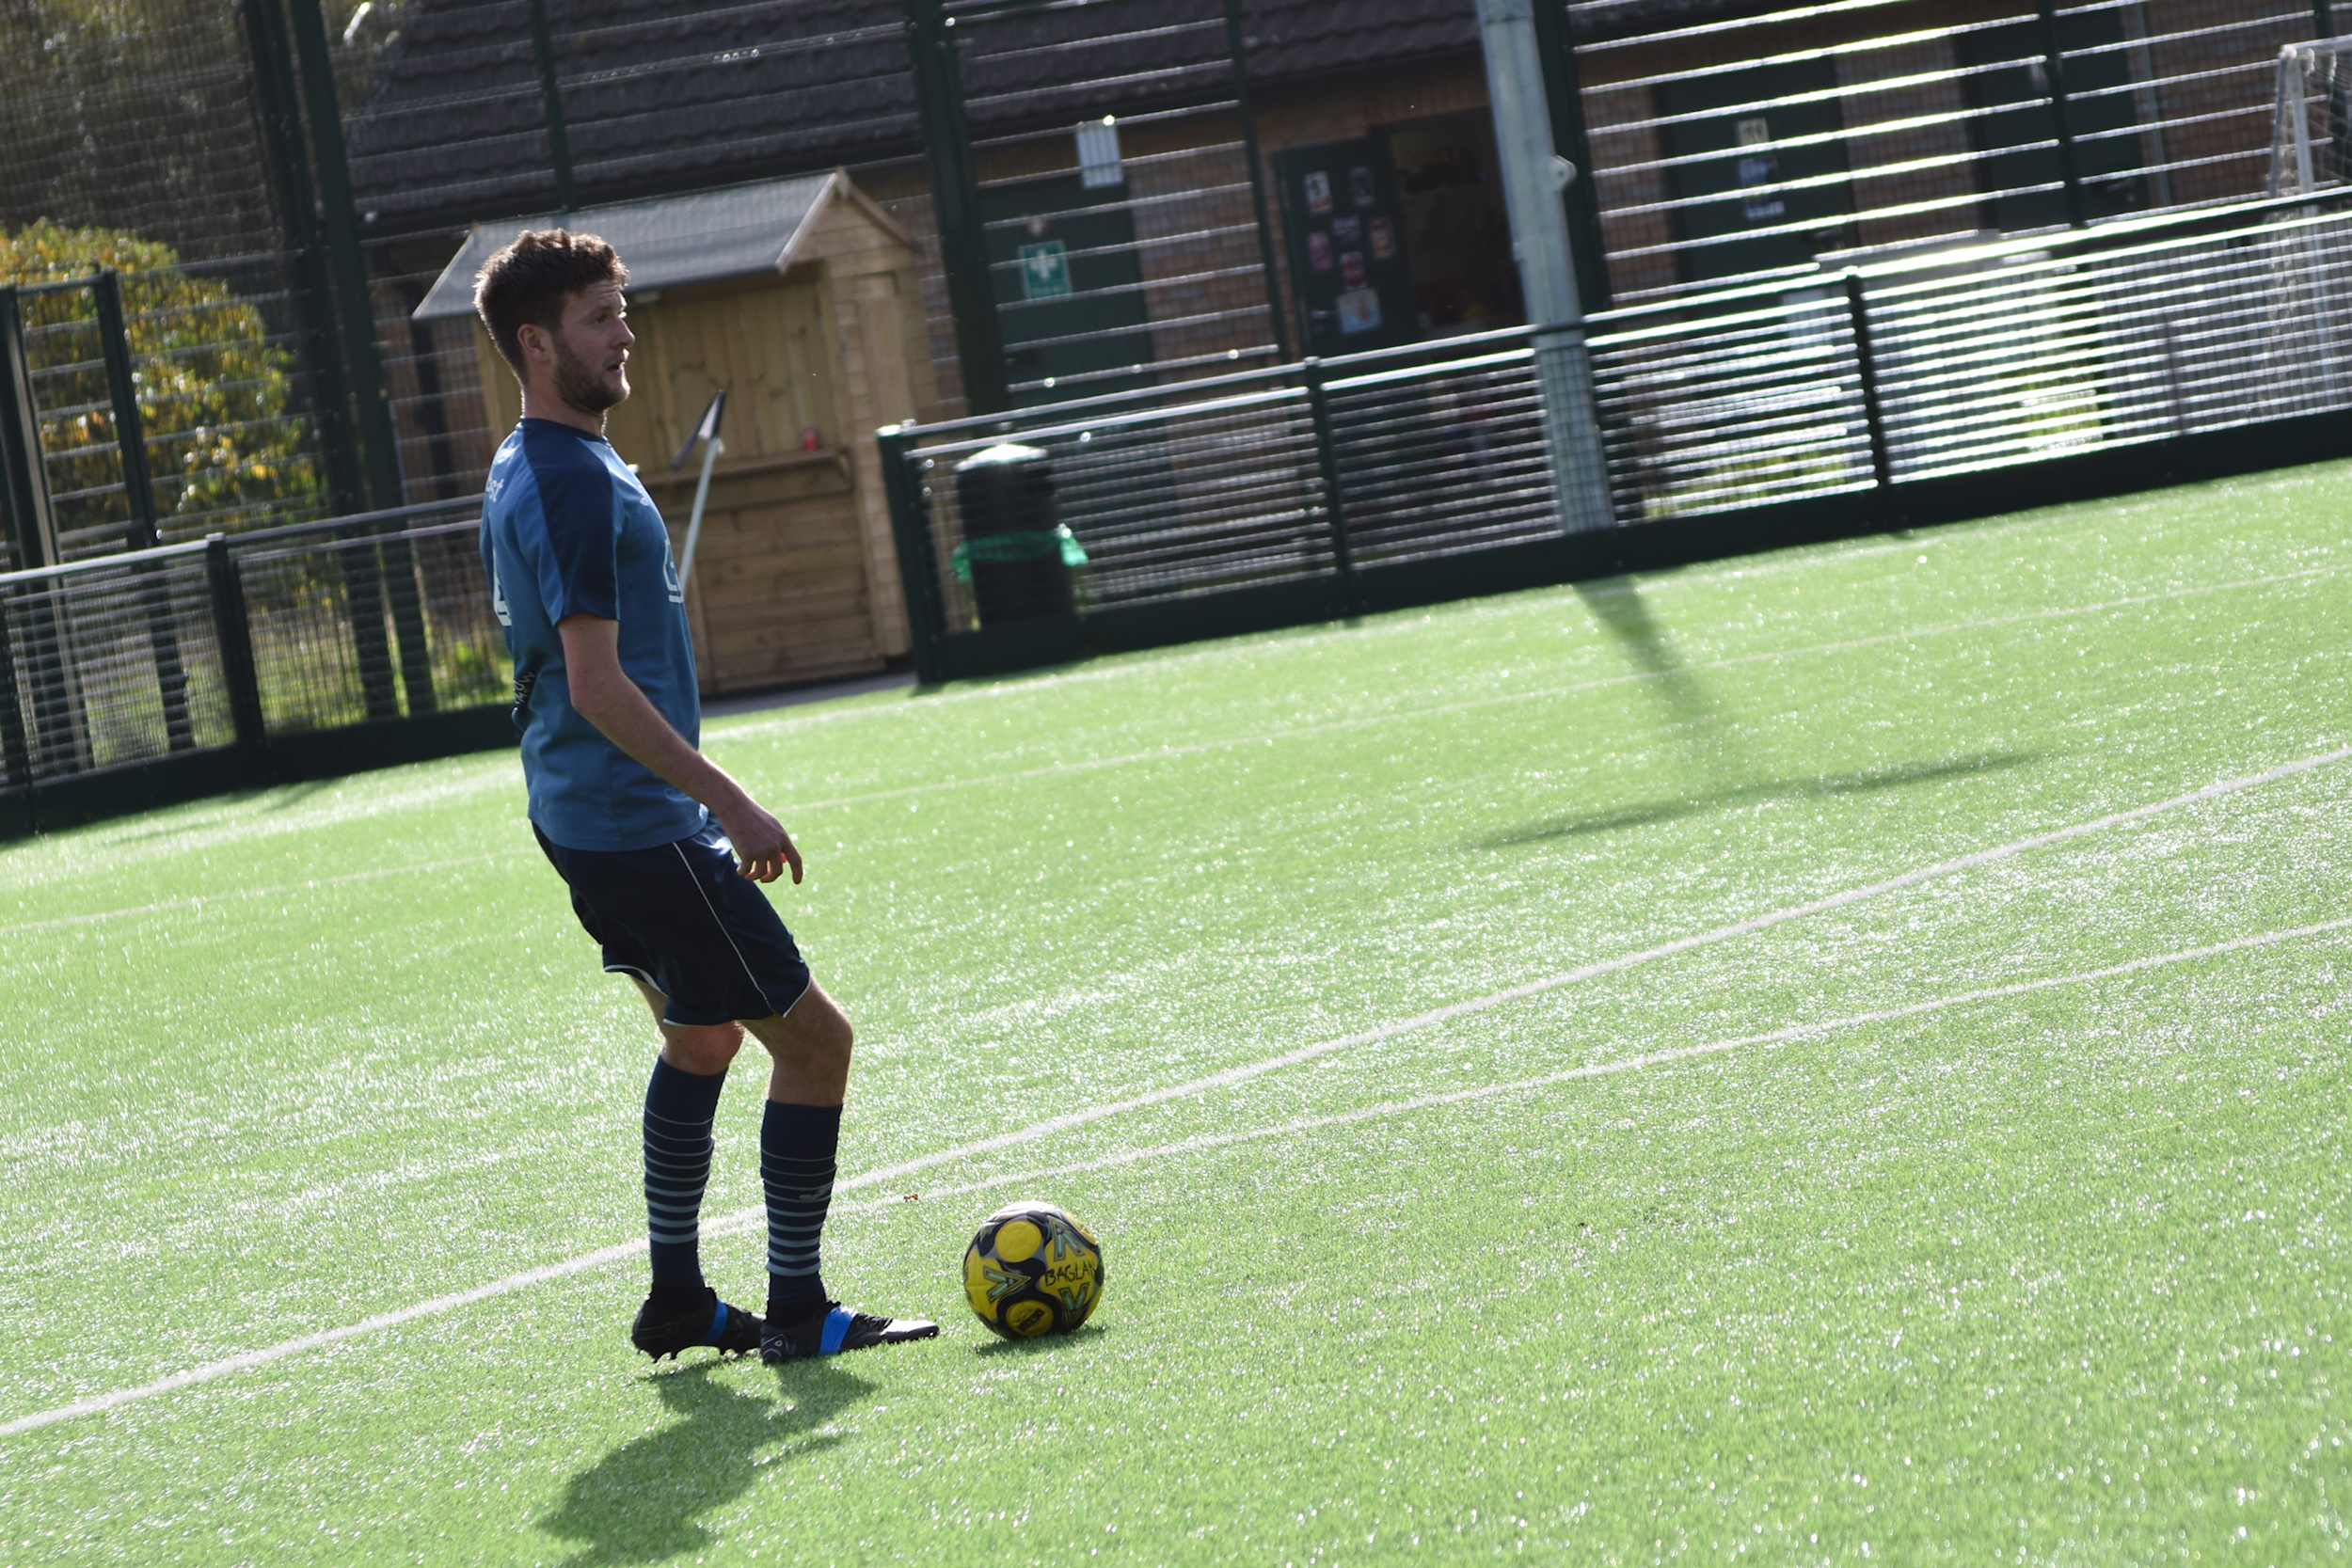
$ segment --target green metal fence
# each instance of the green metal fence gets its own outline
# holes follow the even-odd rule
[[[2352,452],[2352,198],[2259,202],[2046,237],[1958,247],[1936,256],[1596,314],[1586,339],[1610,468],[1615,527],[1564,532],[1551,494],[1526,328],[886,434],[882,445],[919,671],[928,680],[1011,669],[1111,649],[1305,621],[2136,487],[2176,477]],[[1076,567],[1039,551],[1009,560],[1005,541],[1042,537],[1068,529]],[[1029,476],[1020,493],[982,490],[1008,462]]]

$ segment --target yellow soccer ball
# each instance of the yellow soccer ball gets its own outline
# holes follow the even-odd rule
[[[982,1323],[1009,1339],[1072,1332],[1087,1321],[1100,1298],[1104,1281],[1103,1253],[1095,1235],[1066,1211],[1050,1203],[1028,1201],[1006,1205],[988,1217],[968,1247],[964,1261],[964,1282],[969,1304]]]

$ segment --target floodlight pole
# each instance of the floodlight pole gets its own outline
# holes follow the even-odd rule
[[[1511,227],[1530,320],[1542,328],[1534,338],[1534,351],[1561,527],[1569,532],[1611,525],[1614,515],[1598,425],[1562,191],[1580,172],[1556,154],[1534,15],[1535,0],[1478,0],[1486,63]]]

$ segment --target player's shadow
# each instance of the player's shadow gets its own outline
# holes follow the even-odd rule
[[[869,1393],[872,1386],[828,1361],[778,1368],[773,1397],[757,1389],[769,1375],[715,1360],[647,1378],[664,1405],[682,1418],[626,1443],[571,1478],[561,1503],[535,1527],[578,1547],[565,1568],[660,1562],[685,1554],[706,1555],[719,1544],[719,1537],[698,1521],[748,1492],[767,1465],[833,1447],[842,1436],[824,1430],[845,1408]]]
[[[1602,812],[1549,820],[1470,842],[1467,848],[1492,850],[1672,822],[1742,802],[1782,798],[1854,796],[1912,784],[1992,772],[2023,766],[2039,759],[2035,752],[1995,752],[1932,762],[1901,765],[1804,780],[1775,781],[1726,787],[1676,800],[1639,803]]]

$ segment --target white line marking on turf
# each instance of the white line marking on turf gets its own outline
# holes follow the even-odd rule
[[[2213,800],[2352,758],[2352,746],[2211,784],[2164,800],[2122,811],[1902,873],[1897,876],[1561,973],[1407,1018],[1091,1109],[1080,1111],[876,1170],[838,1185],[850,1188],[896,1180],[937,1164],[1033,1141],[1126,1112],[1236,1085],[1269,1072],[1451,1021],[1659,959],[1751,934],[1791,921],[1840,908],[2192,804]]]
[[[1294,727],[1110,756],[1041,765],[1031,768],[894,787],[860,794],[788,803],[789,813],[838,809],[909,798],[1180,758],[1352,729],[1386,725],[1745,665],[1842,653],[1881,644],[2103,612],[2202,594],[2227,592],[2336,574],[2337,566],[2323,566],[2215,584],[2205,584],[2103,601],[1729,657],[1665,671],[1634,672],[1573,683],[1347,719],[1321,721]],[[0,936],[199,907],[208,901],[300,892],[352,881],[437,870],[530,854],[528,844],[470,858],[378,868],[258,888],[235,889],[136,906],[0,926]],[[739,736],[753,732],[739,727],[729,733]],[[779,727],[803,721],[779,720]]]
[[[1880,1022],[1899,1021],[1975,1004],[2093,982],[2352,928],[2352,916],[2122,962],[2094,970],[1964,991],[1922,1002],[1884,1007],[1693,1046],[1668,1049],[1503,1083],[1398,1101],[1232,1133],[1203,1134],[1153,1147],[933,1189],[928,1197],[962,1196],[1055,1177],[1094,1172],[1275,1137],[1514,1094],[1583,1079],[1615,1075],[1759,1046],[1787,1043]],[[209,1363],[161,1379],[0,1423],[0,1438],[210,1381],[305,1352],[383,1331],[640,1256],[647,1244],[639,1239],[336,1328]],[[746,1209],[703,1224],[703,1234],[714,1236],[751,1228],[765,1220],[760,1209]],[[869,1212],[894,1207],[902,1199],[884,1196],[841,1205],[835,1213]]]
[[[367,1318],[358,1323],[294,1338],[277,1345],[223,1358],[137,1386],[81,1400],[66,1405],[0,1423],[1,1437],[197,1385],[302,1353],[397,1327],[425,1318],[440,1315],[475,1303],[617,1262],[645,1252],[646,1241],[641,1239],[528,1271],[465,1291]]]
[[[1242,1083],[1268,1072],[1710,944],[2147,817],[2287,778],[2352,757],[2347,747],[1943,862],[1855,888],[1387,1024],[1092,1109],[1043,1120],[1009,1133],[975,1141],[836,1182],[836,1193],[876,1185],[933,1166],[1049,1137],[1116,1115]],[[268,1348],[231,1356],[146,1384],[0,1423],[0,1437],[108,1409],[375,1332],[634,1257],[646,1247],[640,1239]],[[1795,1025],[1767,1034],[1590,1066],[1493,1088],[1492,1092],[1623,1070],[1864,1022],[1899,1018],[1968,1001],[1994,998],[2280,942],[2351,926],[2347,919],[2252,937],[2045,981],[2024,982],[1899,1008],[1881,1009],[1829,1023]],[[764,1215],[755,1207],[705,1222],[714,1235],[757,1224]],[[1318,1126],[1376,1113],[1365,1111],[1301,1124]],[[846,1212],[896,1201],[884,1198],[845,1208]],[[1475,1098],[1483,1090],[1459,1091],[1454,1099]],[[1196,1140],[1179,1147],[1215,1147]]]
[[[1885,1007],[1693,1046],[1668,1049],[1498,1084],[1387,1102],[1348,1112],[1304,1117],[1243,1132],[1202,1134],[1150,1148],[927,1190],[924,1198],[963,1196],[1058,1177],[1093,1172],[1264,1139],[1507,1095],[1583,1079],[1608,1076],[1761,1046],[1788,1043],[1880,1022],[1899,1021],[1976,1004],[2123,976],[2174,964],[2227,955],[2352,928],[2351,916],[2137,959],[2085,972],[1970,990],[1918,1003]],[[871,1212],[894,1207],[904,1199],[885,1196],[843,1206],[843,1212]]]

